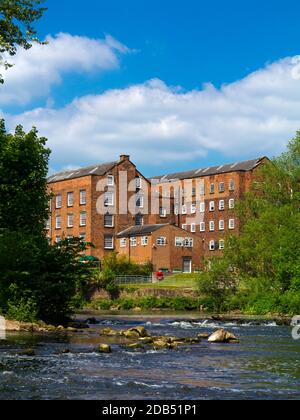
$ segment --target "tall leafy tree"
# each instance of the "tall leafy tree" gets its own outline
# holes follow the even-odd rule
[[[46,9],[40,6],[45,0],[0,0],[0,62],[6,69],[12,65],[4,58],[4,54],[11,56],[15,56],[18,46],[28,49],[32,47],[32,42],[37,41],[37,33],[34,27],[34,22],[40,19]],[[0,83],[3,83],[3,79],[0,73]]]
[[[33,129],[26,134],[21,126],[17,127],[14,134],[6,133],[4,121],[0,119],[0,228],[12,231],[22,231],[39,234],[43,231],[48,214],[48,202],[49,198],[46,192],[46,182],[50,150],[45,147],[46,139],[38,136],[37,130]]]

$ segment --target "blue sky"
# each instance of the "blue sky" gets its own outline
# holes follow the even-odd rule
[[[297,57],[300,52],[299,0],[250,1],[152,0],[89,0],[83,1],[52,0],[46,2],[49,9],[37,26],[41,37],[53,36],[39,62],[32,49],[27,56],[21,54],[12,73],[8,75],[3,97],[0,90],[0,111],[6,118],[10,128],[20,120],[27,129],[34,123],[47,138],[53,151],[51,171],[67,167],[85,165],[112,159],[128,151],[146,175],[168,172],[257,157],[266,154],[273,156],[281,151],[300,125],[300,116],[296,111],[300,103],[299,79],[290,77],[292,69],[299,64]],[[49,78],[45,69],[39,73],[40,62],[49,70]],[[102,41],[94,51],[92,40]],[[19,100],[20,88],[27,96]],[[66,54],[57,53],[56,43]],[[57,38],[58,33],[64,33],[67,37]],[[85,67],[84,49],[88,52]],[[81,62],[76,57],[76,52],[81,55]],[[109,57],[99,57],[109,52]]]

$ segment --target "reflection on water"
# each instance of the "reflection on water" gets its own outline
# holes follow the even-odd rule
[[[159,318],[139,321],[124,319],[99,320],[99,324],[91,327],[89,331],[70,336],[42,336],[23,334],[9,334],[6,341],[0,341],[0,399],[159,399],[300,399],[300,342],[292,341],[290,327],[280,327],[268,322],[260,326],[247,323],[239,325],[235,323],[222,324],[209,321],[169,320]],[[231,330],[241,338],[241,344],[225,345],[210,344],[205,341],[196,346],[184,346],[175,351],[161,351],[147,350],[129,351],[120,345],[115,337],[110,339],[99,336],[99,330],[105,325],[111,325],[115,328],[124,329],[138,324],[143,325],[154,335],[175,335],[181,337],[186,337],[202,332],[211,332],[221,326]],[[110,355],[100,354],[95,350],[101,342],[111,344],[114,352]],[[36,355],[31,357],[19,355],[28,347],[34,348]],[[61,354],[66,347],[71,353]]]

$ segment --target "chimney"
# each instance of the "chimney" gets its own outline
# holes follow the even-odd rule
[[[128,160],[130,160],[130,156],[128,155],[120,155],[120,162],[130,161]]]

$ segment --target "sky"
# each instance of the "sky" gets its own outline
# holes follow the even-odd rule
[[[51,150],[50,173],[118,159],[119,154],[130,154],[132,160],[146,176],[156,175],[251,159],[266,155],[272,157],[281,153],[300,126],[300,26],[298,20],[300,5],[298,0],[249,1],[225,0],[105,0],[45,0],[48,10],[37,25],[40,38],[48,41],[46,46],[34,45],[30,51],[19,50],[13,61],[15,66],[7,71],[1,70],[6,82],[0,89],[0,116],[4,117],[9,131],[21,123],[27,131],[34,125],[42,136],[46,136]]]

